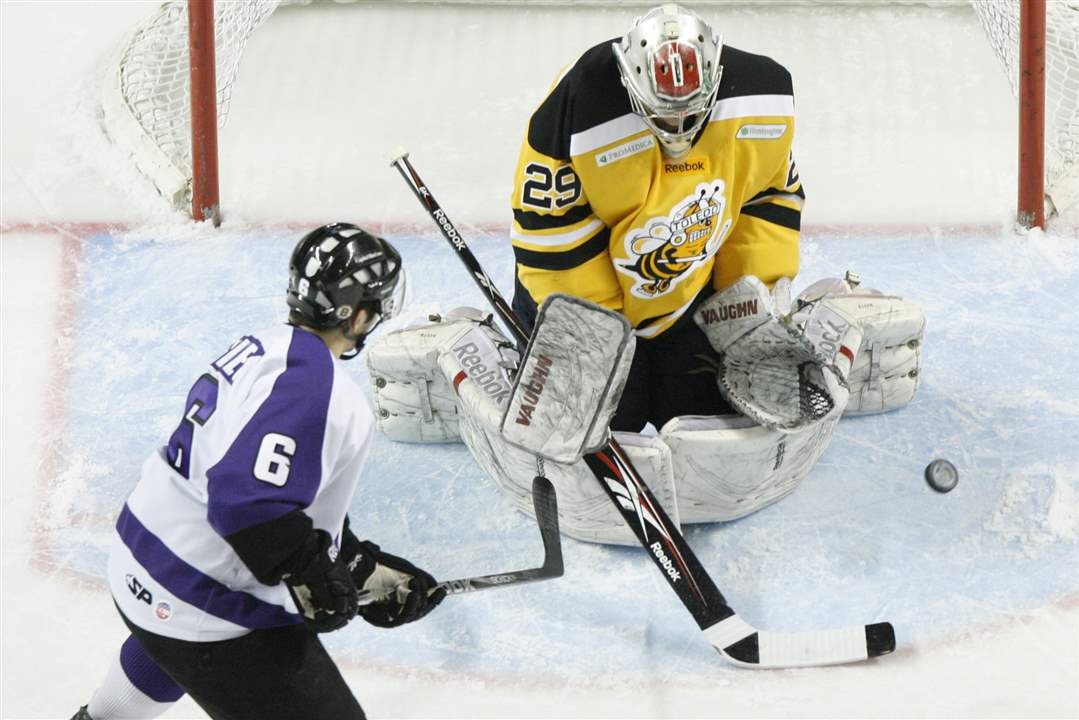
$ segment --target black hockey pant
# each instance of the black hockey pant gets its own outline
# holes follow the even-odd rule
[[[720,394],[717,383],[718,355],[692,318],[683,317],[678,324],[654,339],[638,338],[634,356],[624,392],[611,425],[612,430],[639,432],[650,421],[658,431],[671,418],[682,415],[721,415],[735,412]]]
[[[163,637],[137,627],[121,614],[131,632],[149,656],[190,695],[206,713],[216,720],[365,720],[364,712],[317,636],[302,624],[254,631],[239,638],[213,642],[192,642]]]

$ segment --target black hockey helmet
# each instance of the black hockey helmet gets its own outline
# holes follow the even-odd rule
[[[320,227],[304,236],[297,244],[290,259],[287,300],[293,320],[319,330],[343,327],[347,336],[350,319],[360,307],[368,307],[382,319],[388,319],[399,311],[404,289],[400,255],[387,241],[349,223],[334,223]]]

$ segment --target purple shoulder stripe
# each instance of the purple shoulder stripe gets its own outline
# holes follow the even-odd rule
[[[153,579],[174,596],[207,613],[241,626],[254,629],[276,627],[303,622],[301,616],[287,611],[281,606],[266,602],[248,593],[231,589],[192,566],[176,555],[133,514],[125,502],[116,525],[119,535],[134,557],[150,574]]]
[[[223,537],[244,529],[278,518],[295,509],[309,507],[322,483],[322,453],[335,371],[332,354],[319,337],[305,330],[293,329],[285,369],[278,377],[270,393],[239,434],[219,462],[207,471],[208,519],[212,527]],[[270,433],[292,440],[295,448],[282,484],[256,478],[256,464],[264,439]]]

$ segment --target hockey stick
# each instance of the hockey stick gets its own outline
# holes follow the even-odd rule
[[[735,613],[631,463],[625,452],[612,436],[605,448],[584,457],[586,463],[672,588],[695,620],[708,641],[731,663],[755,668],[792,667],[837,664],[859,661],[893,652],[895,646],[894,630],[890,623],[883,622],[831,630],[789,633],[769,632],[753,628]],[[405,151],[399,151],[391,162],[432,218],[517,341],[524,344],[529,337],[519,319],[488,277],[459,233],[416,172]]]
[[[544,549],[544,560],[540,567],[495,574],[469,577],[441,582],[438,587],[444,589],[447,595],[453,595],[560,577],[563,573],[563,561],[560,540],[556,495],[553,486],[547,478],[536,476],[533,481],[532,494],[533,504]],[[359,596],[359,605],[365,605],[376,601],[385,596],[362,590]]]

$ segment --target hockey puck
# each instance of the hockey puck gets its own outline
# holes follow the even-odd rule
[[[924,473],[925,478],[930,487],[941,493],[946,493],[955,488],[958,482],[958,472],[955,466],[949,461],[945,459],[935,459],[926,466]]]

